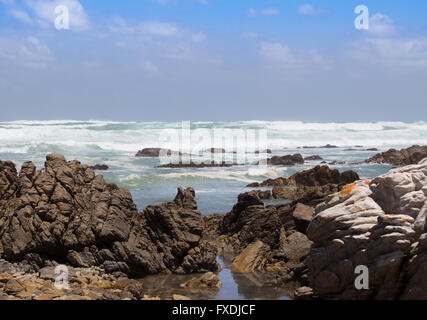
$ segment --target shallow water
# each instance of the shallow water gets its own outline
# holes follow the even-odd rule
[[[203,289],[181,288],[180,284],[201,275],[153,275],[142,279],[144,286],[147,295],[155,297],[169,298],[174,294],[184,295],[193,299],[202,300],[210,299],[219,300],[243,300],[248,299],[255,300],[259,299],[262,300],[266,299],[271,300],[290,300],[289,295],[294,291],[295,287],[291,285],[287,287],[277,287],[266,284],[269,279],[267,275],[263,273],[237,273],[232,271],[229,267],[229,263],[225,263],[220,257],[217,257],[222,269],[218,274],[223,286],[220,289],[214,288]]]

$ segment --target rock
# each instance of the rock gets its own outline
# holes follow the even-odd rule
[[[319,148],[339,148],[337,146],[329,144],[326,145]]]
[[[281,165],[286,166],[292,166],[298,164],[302,164],[304,163],[304,159],[301,154],[296,154],[292,155],[278,156],[273,156],[273,157],[266,160],[262,160],[253,164],[256,164],[254,165],[265,164],[277,166]]]
[[[427,290],[427,271],[426,267],[427,255],[427,230],[426,226],[427,206],[427,158],[418,164],[392,170],[372,181],[359,181],[348,185],[338,193],[329,196],[326,202],[317,206],[314,217],[307,230],[307,235],[313,243],[308,259],[309,273],[309,286],[314,289],[314,294],[323,297],[346,299],[425,299]],[[357,290],[354,285],[356,266],[365,265],[369,270],[369,290]]]
[[[11,295],[16,295],[24,291],[25,291],[25,286],[19,281],[14,279],[10,279],[6,284],[3,290],[6,294]]]
[[[313,217],[314,212],[314,208],[308,206],[301,203],[298,203],[295,209],[292,214],[295,223],[296,229],[300,232],[305,234],[308,227]]]
[[[209,149],[201,151],[204,153],[210,153],[214,154],[219,153],[226,153],[226,150],[222,148],[211,148]]]
[[[182,155],[180,152],[169,150],[171,149],[153,148],[146,148],[141,150],[136,153],[135,157],[155,157],[153,158],[165,156]]]
[[[309,254],[312,243],[307,237],[307,236],[299,232],[295,232],[285,238],[285,242],[282,246],[281,252],[283,253],[285,262],[291,262],[295,264],[298,264],[304,261]]]
[[[309,156],[304,158],[305,161],[310,161],[323,160],[323,158],[321,156],[317,155],[312,155],[314,156]]]
[[[189,298],[189,297],[177,294],[173,294],[172,299],[172,300],[179,301],[191,300],[191,298]],[[155,300],[157,299],[152,299]]]
[[[345,164],[345,161],[333,161],[328,163],[330,165],[341,165]]]
[[[8,281],[13,279],[13,276],[7,273],[0,273],[0,283],[7,283]]]
[[[0,162],[0,256],[9,261],[21,262],[30,261],[29,269],[36,269],[51,265],[50,260],[67,260],[67,264],[74,267],[102,267],[112,273],[119,272],[138,277],[163,272],[190,273],[194,272],[215,271],[219,268],[216,259],[216,247],[202,240],[202,220],[195,201],[195,191],[191,188],[184,190],[179,188],[175,200],[161,205],[147,207],[144,211],[138,213],[129,191],[105,182],[101,175],[95,175],[93,170],[77,161],[66,161],[62,155],[48,155],[44,171],[37,170],[31,162],[24,163],[19,176],[12,162]]]
[[[253,153],[258,154],[262,153],[271,154],[272,152],[272,150],[270,149],[265,149],[267,150],[263,150],[259,151],[261,150],[257,150]]]
[[[96,165],[89,167],[94,170],[105,171],[109,169],[109,167],[107,165],[103,164],[96,164]]]
[[[267,255],[270,250],[270,247],[259,240],[257,240],[246,247],[234,260],[230,267],[234,271],[242,273],[252,272],[259,271],[263,270],[267,262]]]
[[[199,277],[192,279],[181,284],[180,286],[186,288],[184,287],[191,288],[221,288],[222,284],[217,275],[211,272],[208,272]]]
[[[157,168],[205,168],[224,167],[231,167],[239,164],[235,163],[229,162],[224,161],[219,163],[215,161],[208,160],[203,162],[198,163],[194,162],[189,162],[187,163],[183,162],[171,163],[157,166]]]
[[[359,175],[355,172],[350,170],[341,173],[338,169],[331,170],[328,166],[316,166],[314,168],[295,173],[295,174],[288,178],[284,178],[270,179],[260,183],[249,185],[252,187],[257,186],[255,187],[280,186],[296,186],[300,185],[305,186],[323,186],[329,184],[344,185],[359,180]]]
[[[259,240],[274,249],[279,245],[279,241],[282,225],[275,207],[271,207],[265,208],[262,202],[259,198],[256,191],[253,191],[238,195],[238,203],[233,207],[232,211],[225,215],[221,223],[220,230],[221,234],[226,235],[237,254],[241,252],[245,248],[254,241]]]
[[[401,149],[400,151],[393,149],[387,151],[376,155],[369,159],[364,162],[368,163],[384,163],[393,165],[397,166],[401,166],[413,164],[417,164],[421,160],[427,157],[427,146],[421,146],[415,145],[406,149]]]
[[[313,289],[309,287],[301,287],[296,290],[295,289],[294,298],[296,300],[313,300],[313,296],[314,294]]]

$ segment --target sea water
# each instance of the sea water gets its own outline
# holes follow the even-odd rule
[[[309,161],[304,164],[291,167],[260,167],[252,165],[250,161],[244,165],[220,168],[190,168],[178,169],[156,168],[161,162],[157,158],[135,158],[136,151],[150,147],[166,147],[178,151],[180,146],[161,141],[160,136],[165,129],[181,129],[182,122],[124,122],[102,121],[16,121],[0,123],[0,160],[13,160],[19,168],[24,161],[32,161],[39,167],[43,167],[47,153],[61,153],[69,160],[76,159],[89,165],[106,164],[110,170],[97,173],[103,174],[106,181],[129,189],[139,210],[151,204],[158,204],[173,199],[179,186],[185,187],[192,186],[196,191],[196,198],[202,215],[228,212],[236,201],[238,194],[250,190],[246,187],[249,183],[262,181],[270,178],[287,177],[296,172],[318,165],[322,161]],[[427,122],[412,123],[394,122],[360,123],[315,123],[272,121],[241,121],[237,122],[191,122],[191,129],[224,130],[234,129],[253,130],[267,130],[267,147],[276,155],[300,153],[304,156],[319,155],[326,161],[346,161],[343,165],[330,166],[342,170],[356,170],[362,178],[371,178],[387,172],[392,166],[373,164],[352,164],[364,160],[379,152],[394,148],[403,148],[416,144],[427,145]],[[321,147],[328,144],[339,148],[302,148],[306,146]],[[206,143],[205,148],[219,147]],[[378,148],[379,151],[365,151],[370,148]]]

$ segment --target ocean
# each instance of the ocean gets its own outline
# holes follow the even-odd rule
[[[189,152],[175,137],[182,132],[183,122],[125,122],[103,121],[15,121],[0,123],[0,160],[13,160],[19,168],[24,161],[32,161],[39,167],[43,167],[46,153],[61,153],[69,160],[76,159],[89,165],[104,164],[109,165],[109,170],[97,172],[104,175],[106,181],[129,189],[139,210],[151,204],[158,204],[173,199],[179,186],[187,187],[191,186],[195,189],[199,209],[203,215],[228,212],[237,201],[237,195],[250,189],[245,186],[252,182],[259,182],[269,178],[287,177],[298,171],[311,168],[322,161],[308,161],[303,165],[288,167],[257,166],[252,164],[259,156],[247,154],[245,162],[238,166],[215,168],[187,168],[181,169],[155,168],[161,163],[158,158],[135,158],[136,151],[150,147],[162,147],[185,152]],[[404,148],[416,144],[427,145],[427,122],[422,121],[414,123],[392,122],[360,123],[314,123],[278,121],[240,121],[238,122],[185,122],[184,126],[190,127],[190,135],[211,132],[227,137],[234,133],[245,134],[244,145],[258,146],[255,140],[263,134],[266,138],[262,145],[272,150],[272,155],[282,155],[300,153],[304,156],[319,155],[326,161],[345,161],[345,164],[330,166],[342,170],[355,170],[363,178],[371,178],[386,172],[392,167],[388,165],[370,164],[354,164],[370,157],[379,152],[394,148]],[[225,147],[228,155],[233,157],[232,148],[209,139],[197,139],[197,147],[201,149]],[[338,148],[320,148],[328,144]],[[241,143],[237,143],[237,148],[245,147]],[[376,147],[379,151],[366,151]],[[165,132],[169,134],[169,139],[164,138]],[[214,155],[215,159],[224,155]]]

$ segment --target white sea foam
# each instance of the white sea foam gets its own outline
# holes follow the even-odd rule
[[[165,147],[179,150],[179,142],[162,142],[158,140],[163,129],[176,129],[179,135],[181,123],[143,122],[84,121],[69,120],[65,121],[56,120],[54,121],[17,121],[0,123],[0,153],[42,153],[51,150],[67,150],[77,152],[103,151],[120,153],[130,155],[142,148],[149,147]],[[240,121],[238,122],[198,122],[192,123],[192,128],[220,129],[267,129],[268,135],[268,147],[276,150],[306,146],[321,146],[327,144],[332,144],[344,147],[359,145],[366,147],[385,147],[407,146],[415,144],[427,144],[427,122],[412,123],[394,122],[360,123],[307,123],[296,121],[289,122],[285,121]],[[207,140],[205,145],[199,145],[202,149],[212,147]]]

